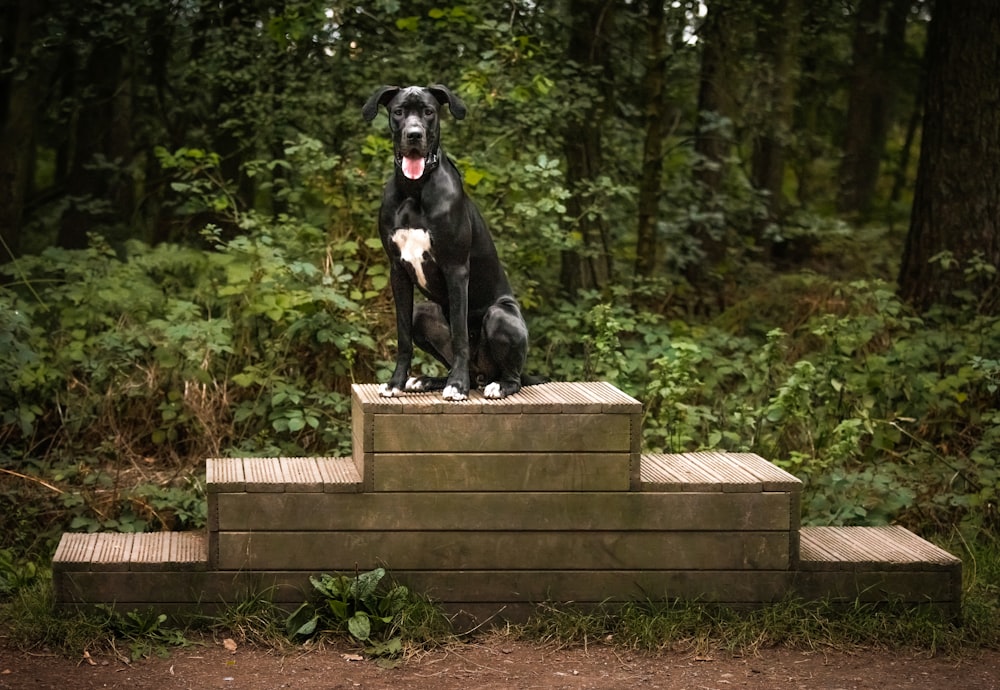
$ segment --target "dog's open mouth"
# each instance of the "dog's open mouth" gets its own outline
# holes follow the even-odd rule
[[[414,180],[418,179],[423,175],[426,165],[426,161],[424,157],[419,155],[404,155],[399,162],[404,175],[408,178]]]

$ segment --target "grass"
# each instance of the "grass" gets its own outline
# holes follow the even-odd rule
[[[985,648],[1000,648],[1000,541],[984,536],[972,545],[960,539],[941,545],[963,556],[965,578],[962,621],[953,621],[935,609],[886,604],[835,605],[822,602],[786,601],[759,608],[739,610],[711,604],[684,602],[641,602],[584,609],[552,604],[542,605],[525,623],[506,626],[506,634],[523,641],[546,645],[571,646],[605,644],[625,649],[648,651],[674,650],[705,651],[718,648],[743,655],[776,646],[812,649],[829,648],[844,650],[915,649],[929,654],[959,655]],[[44,572],[0,598],[0,640],[22,649],[48,649],[76,657],[82,650],[109,651],[134,658],[165,654],[209,636],[280,649],[297,647],[286,631],[288,612],[272,602],[266,589],[213,616],[199,616],[172,622],[156,611],[116,612],[106,607],[68,613],[55,608],[50,572]],[[473,640],[488,628],[457,636],[442,609],[414,593],[390,631],[402,640],[403,654],[447,643]],[[339,635],[326,631],[312,640],[332,639]]]

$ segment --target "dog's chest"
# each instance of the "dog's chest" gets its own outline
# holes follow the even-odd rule
[[[410,266],[419,285],[424,289],[428,287],[425,269],[425,261],[431,261],[431,237],[427,230],[416,228],[399,228],[389,237],[398,249],[402,261]]]

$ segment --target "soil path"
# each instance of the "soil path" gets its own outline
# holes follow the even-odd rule
[[[560,649],[513,641],[495,635],[475,643],[456,645],[413,656],[388,670],[369,660],[359,660],[352,648],[328,644],[319,649],[284,652],[244,645],[232,651],[217,641],[173,651],[169,658],[151,658],[128,664],[112,655],[73,659],[51,654],[30,654],[5,648],[0,639],[0,689],[47,688],[65,690],[106,688],[171,690],[238,689],[368,690],[403,687],[408,690],[599,689],[731,690],[735,688],[773,689],[778,688],[838,689],[863,688],[886,690],[900,688],[983,690],[1000,688],[1000,651],[987,651],[957,659],[923,655],[916,652],[873,652],[807,651],[780,648],[763,650],[747,658],[720,651],[702,655],[669,652],[650,654],[629,652],[603,645]]]

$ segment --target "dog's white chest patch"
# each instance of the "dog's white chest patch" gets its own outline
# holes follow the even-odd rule
[[[425,229],[409,228],[400,228],[395,231],[391,237],[392,242],[400,249],[401,259],[412,266],[418,282],[423,289],[427,287],[426,277],[423,268],[423,256],[430,253],[431,245],[431,239],[429,234]]]

